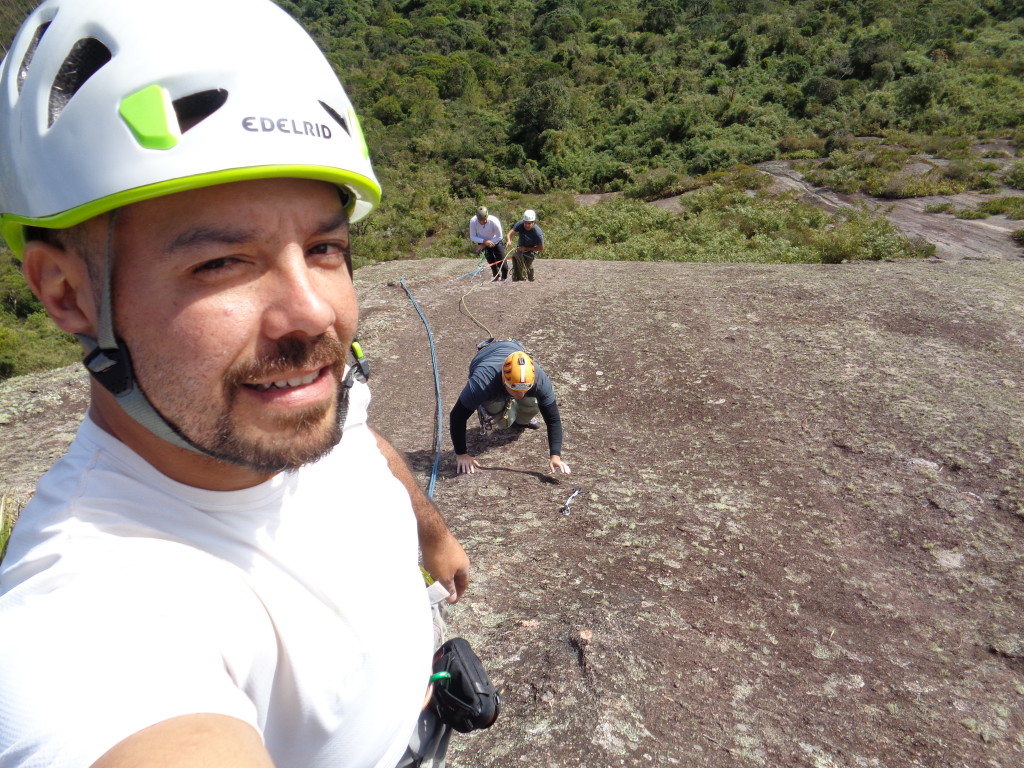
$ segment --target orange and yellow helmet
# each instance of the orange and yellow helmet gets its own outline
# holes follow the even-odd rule
[[[505,359],[502,372],[503,382],[508,389],[515,391],[528,391],[533,385],[535,381],[535,366],[529,355],[522,351],[518,351],[511,354]]]

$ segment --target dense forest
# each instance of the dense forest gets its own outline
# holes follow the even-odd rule
[[[1024,146],[1024,0],[969,2],[965,0],[574,0],[277,0],[319,41],[345,85],[361,117],[385,196],[379,211],[356,227],[357,264],[416,255],[467,255],[465,224],[477,204],[485,203],[509,225],[524,206],[536,208],[553,246],[544,255],[556,258],[653,259],[704,261],[817,262],[912,256],[927,252],[925,244],[906,242],[883,218],[863,211],[837,218],[790,199],[758,195],[765,178],[750,166],[779,157],[802,162],[802,170],[821,184],[892,198],[1024,186],[1024,162],[1017,160],[1001,169],[969,150],[977,139],[999,137]],[[0,279],[4,314],[0,319],[0,377],[42,365],[26,348],[52,334],[5,257]],[[32,1],[7,0],[0,14],[0,43],[6,46]],[[952,161],[911,179],[899,174],[900,168],[917,152]],[[619,192],[613,201],[589,208],[575,205],[574,193]],[[681,214],[645,205],[646,201],[687,192]]]

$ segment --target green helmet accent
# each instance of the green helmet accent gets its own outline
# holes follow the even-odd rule
[[[154,84],[124,98],[119,106],[119,113],[129,127],[141,146],[149,149],[162,150],[170,149],[177,145],[181,135],[176,117],[172,118],[174,114],[172,102],[166,89]]]

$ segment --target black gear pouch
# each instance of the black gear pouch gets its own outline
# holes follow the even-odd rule
[[[445,642],[435,653],[433,664],[435,687],[432,697],[432,703],[441,721],[455,730],[464,733],[490,727],[496,720],[500,710],[500,693],[491,682],[480,660],[465,639],[456,637]]]

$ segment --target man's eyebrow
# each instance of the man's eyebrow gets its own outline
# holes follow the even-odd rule
[[[322,235],[332,233],[346,225],[348,221],[348,216],[345,210],[341,209],[338,213],[330,218],[323,221],[315,231],[314,235]]]
[[[166,254],[211,244],[230,245],[244,244],[258,239],[259,235],[258,231],[254,229],[209,227],[199,227],[185,231],[174,238],[165,249]],[[314,231],[314,237],[335,232],[343,227],[348,222],[348,214],[343,208],[335,215],[322,221]]]
[[[257,238],[256,230],[236,228],[199,227],[185,231],[172,240],[164,251],[170,253],[181,250],[185,250],[209,244],[221,244],[236,245],[249,242]]]

